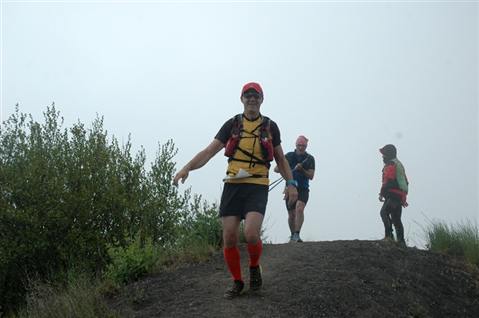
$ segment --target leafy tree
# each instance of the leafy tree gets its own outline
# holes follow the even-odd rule
[[[146,157],[143,148],[132,158],[130,138],[121,148],[113,136],[110,141],[103,127],[103,119],[97,117],[88,130],[80,121],[69,129],[62,128],[63,120],[53,105],[44,112],[45,123],[40,124],[31,117],[21,113],[17,104],[14,114],[3,124],[0,135],[0,313],[15,309],[22,301],[25,291],[24,284],[29,275],[61,281],[63,274],[73,267],[93,273],[101,271],[111,260],[107,250],[111,244],[128,247],[130,241],[157,245],[176,244],[178,231],[196,211],[192,211],[190,188],[180,196],[171,181],[175,170],[175,163],[171,161],[177,152],[171,140],[159,147],[155,160],[148,172],[144,168]]]

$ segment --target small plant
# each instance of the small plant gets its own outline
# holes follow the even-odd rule
[[[409,309],[408,313],[414,317],[424,317],[427,311],[424,307],[417,302],[413,302],[413,303],[409,305]]]
[[[113,262],[107,265],[104,274],[104,278],[113,281],[117,287],[136,281],[149,275],[152,271],[155,264],[159,258],[159,254],[156,248],[153,244],[151,238],[148,238],[143,246],[141,245],[140,235],[137,234],[132,243],[128,238],[127,241],[130,245],[126,249],[121,246],[117,240],[112,244],[108,244],[108,253]]]
[[[148,299],[148,297],[145,293],[145,289],[139,289],[137,288],[133,291],[127,288],[125,288],[122,294],[124,298],[131,302],[135,304],[140,304],[144,301]]]
[[[398,291],[402,286],[399,282],[394,281],[392,284],[392,288],[394,291]]]
[[[410,283],[406,281],[407,282],[401,281],[399,278],[392,282],[392,289],[395,291],[399,291],[400,289],[404,289],[410,287]]]

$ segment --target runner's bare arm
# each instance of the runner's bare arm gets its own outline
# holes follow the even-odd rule
[[[301,165],[299,169],[298,169],[304,176],[310,180],[313,180],[315,171],[314,169],[304,169]],[[300,165],[299,163],[298,165]]]
[[[281,145],[277,145],[279,146],[274,147],[274,157],[278,168],[281,175],[285,181],[289,181],[294,180],[291,169],[284,155]],[[288,199],[290,204],[296,202],[298,195],[296,187],[291,185],[286,188],[284,199]]]
[[[205,149],[201,151],[189,162],[178,172],[174,178],[173,183],[176,186],[178,186],[178,182],[181,178],[181,183],[184,183],[188,176],[190,171],[198,169],[202,167],[214,156],[224,147],[223,143],[217,139],[214,139]]]

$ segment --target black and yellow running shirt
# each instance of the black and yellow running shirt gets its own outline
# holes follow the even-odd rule
[[[260,143],[258,137],[262,120],[262,116],[250,121],[243,114],[243,132],[238,144],[238,147],[261,159],[263,158]],[[268,175],[269,168],[263,164],[257,163],[241,151],[237,150],[234,155],[234,159],[238,159],[242,161],[235,160],[231,160],[228,165],[227,170],[227,175],[236,175],[240,168],[252,175]],[[233,120],[229,119],[222,126],[215,137],[217,139],[224,144],[226,144],[230,137],[233,126]],[[269,178],[267,177],[260,178],[256,177],[246,177],[248,178],[228,179],[224,182],[237,183],[248,183],[269,185]],[[280,145],[281,141],[280,136],[280,132],[276,123],[272,119],[270,122],[270,139],[273,143],[273,147]]]

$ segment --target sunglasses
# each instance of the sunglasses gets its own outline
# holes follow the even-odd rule
[[[247,99],[250,99],[248,98],[254,97],[255,99],[259,99],[263,97],[263,94],[252,92],[246,92],[248,93],[243,93],[245,94],[241,95]]]

